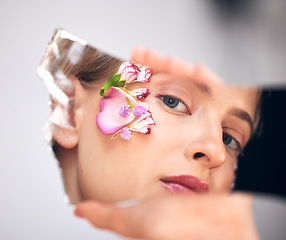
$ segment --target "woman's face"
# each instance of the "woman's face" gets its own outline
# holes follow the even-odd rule
[[[85,199],[95,199],[107,202],[121,201],[130,199],[150,197],[155,195],[188,192],[192,193],[199,192],[228,192],[232,186],[237,156],[248,141],[251,134],[257,99],[257,91],[253,89],[223,85],[212,87],[204,87],[189,80],[164,74],[156,74],[151,77],[150,84],[134,83],[131,88],[147,87],[151,93],[146,100],[149,104],[156,125],[150,127],[152,132],[148,135],[132,132],[132,138],[128,141],[118,138],[111,140],[111,135],[103,135],[96,125],[96,115],[99,111],[99,102],[102,98],[99,94],[99,89],[91,89],[85,90],[86,100],[76,113],[77,130],[79,135],[78,152],[78,165],[79,181],[82,193]]]

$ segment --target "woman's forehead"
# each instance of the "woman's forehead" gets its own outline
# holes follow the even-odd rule
[[[166,88],[177,89],[175,88],[181,89],[191,95],[195,94],[197,98],[203,99],[207,101],[216,102],[222,106],[224,105],[227,108],[240,108],[247,112],[253,120],[257,103],[258,89],[253,87],[241,86],[224,83],[212,84],[209,85],[201,84],[189,78],[185,78],[179,77],[173,75],[160,73],[158,74],[154,74],[151,79],[151,83],[155,88],[159,88],[163,89]]]
[[[253,87],[243,85],[243,86],[236,85],[224,83],[213,84],[213,83],[208,85],[201,83],[197,81],[194,81],[190,78],[179,77],[174,75],[162,73],[156,73],[158,74],[154,74],[151,78],[151,83],[154,83],[154,85],[160,85],[171,84],[181,86],[185,88],[186,88],[186,90],[190,89],[191,90],[195,89],[202,93],[202,94],[206,95],[210,97],[218,93],[221,95],[222,94],[227,96],[229,94],[238,96],[238,95],[245,98],[244,94],[245,95],[249,95],[250,94],[255,97],[258,93],[258,89]]]

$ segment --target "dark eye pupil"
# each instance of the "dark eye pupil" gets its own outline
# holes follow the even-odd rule
[[[223,140],[224,144],[226,144],[227,145],[231,143],[232,139],[232,137],[225,133],[223,133]]]
[[[163,101],[168,107],[172,108],[176,108],[174,107],[178,106],[179,102],[180,101],[176,98],[169,96],[165,96],[163,97]]]

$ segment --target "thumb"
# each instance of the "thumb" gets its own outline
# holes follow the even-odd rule
[[[99,228],[106,229],[110,229],[110,225],[111,221],[110,220],[114,211],[115,206],[112,204],[96,202],[97,201],[86,201],[78,204],[74,212],[76,216],[87,219],[91,224]]]
[[[74,212],[76,216],[87,219],[91,224],[98,228],[113,231],[123,236],[135,238],[145,238],[146,234],[147,234],[142,226],[142,222],[140,219],[140,214],[143,211],[139,211],[139,217],[138,214],[138,210],[136,206],[130,207],[118,207],[116,204],[102,203],[94,201],[86,201],[78,204]]]

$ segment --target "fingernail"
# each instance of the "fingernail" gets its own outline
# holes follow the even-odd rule
[[[80,212],[80,209],[76,208],[74,212],[75,215],[80,218],[83,218],[84,216],[81,210]]]

